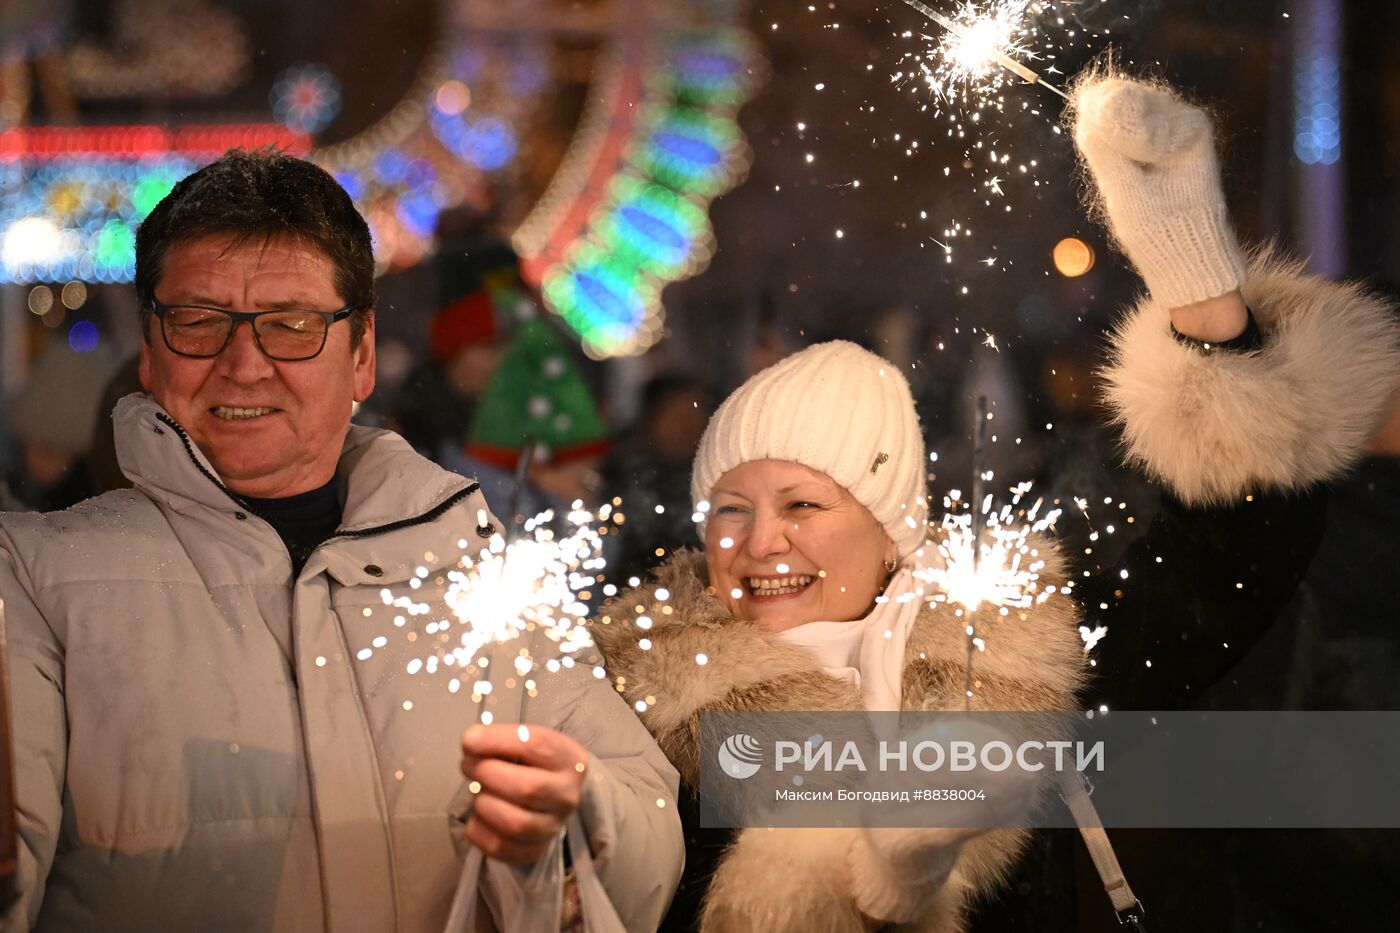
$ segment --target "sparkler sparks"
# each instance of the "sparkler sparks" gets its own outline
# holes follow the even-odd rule
[[[946,16],[918,0],[903,0],[906,4],[942,27],[945,31],[942,41],[918,65],[928,87],[944,99],[956,99],[980,87],[989,91],[1001,69],[1031,84],[1038,84],[1065,99],[1065,92],[1043,80],[1042,76],[1016,58],[1034,55],[1030,42],[1035,30],[1030,15],[1037,4],[1032,0],[994,0],[980,5],[970,0],[965,0],[953,17]]]
[[[454,617],[429,624],[429,634],[444,633],[434,653],[408,662],[408,674],[435,673],[445,667],[455,674],[448,688],[457,693],[466,677],[479,677],[470,684],[475,700],[491,691],[481,653],[529,632],[540,632],[556,645],[559,657],[567,657],[593,644],[584,623],[589,611],[585,602],[606,562],[601,556],[602,539],[591,524],[597,516],[576,506],[566,517],[566,531],[555,532],[553,511],[544,513],[526,523],[523,536],[509,543],[498,533],[474,556],[465,553],[457,568],[447,574],[449,583],[443,598]],[[523,677],[540,668],[557,671],[559,659],[531,659],[525,650],[512,660],[513,672]],[[411,615],[427,606],[406,605]]]
[[[1030,536],[1050,530],[1062,512],[1053,508],[1042,515],[1043,500],[1038,500],[1024,513],[1018,507],[1031,485],[1027,483],[1014,488],[1012,502],[993,512],[990,493],[979,503],[971,503],[971,508],[954,513],[958,501],[945,498],[946,513],[941,522],[942,539],[937,546],[946,566],[927,568],[920,576],[943,591],[937,599],[957,604],[970,613],[986,604],[1005,616],[1014,608],[1029,608],[1048,599],[1056,591],[1054,587],[1040,585],[1040,572],[1046,565]],[[981,512],[985,525],[980,541],[974,532],[974,509]]]
[[[918,131],[901,130],[887,137],[910,159],[931,155],[948,159],[941,167],[945,179],[965,173],[974,181],[969,191],[976,196],[975,210],[990,210],[1002,216],[1022,212],[1026,187],[1039,189],[1059,185],[1060,178],[1041,175],[1038,158],[1017,157],[1022,147],[1060,146],[1057,108],[1039,95],[1014,92],[1023,81],[1046,87],[1063,98],[1063,91],[1045,81],[1053,76],[1073,72],[1109,35],[1109,17],[1128,18],[1114,9],[1114,0],[913,0],[903,2],[931,22],[927,30],[901,29],[897,35],[916,44],[903,54],[890,80],[922,99],[919,112],[946,119],[948,125],[934,138],[918,139]],[[944,266],[957,263],[948,231],[933,245],[944,247]],[[1007,270],[1005,261],[975,271],[978,276]],[[970,294],[967,283],[959,283],[958,294]]]

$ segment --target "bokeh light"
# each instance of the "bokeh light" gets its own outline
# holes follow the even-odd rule
[[[469,87],[461,81],[453,79],[443,82],[436,91],[434,97],[434,105],[442,113],[448,115],[459,115],[469,107],[471,102],[471,92]]]
[[[71,310],[75,310],[81,307],[86,301],[88,296],[87,287],[82,281],[73,280],[64,285],[61,292],[61,299],[64,306]]]
[[[76,352],[85,353],[95,350],[100,340],[98,329],[92,321],[80,320],[73,324],[68,336],[69,347]]]
[[[50,288],[45,285],[38,285],[31,290],[28,296],[28,306],[31,312],[40,316],[44,315],[53,307],[54,297]]]
[[[1090,271],[1095,264],[1095,252],[1086,242],[1074,237],[1068,237],[1058,241],[1053,250],[1053,262],[1058,272],[1068,278],[1080,277]]]

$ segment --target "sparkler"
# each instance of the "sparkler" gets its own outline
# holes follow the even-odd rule
[[[593,644],[584,623],[589,611],[585,600],[604,565],[601,537],[591,525],[596,516],[576,503],[566,517],[567,530],[556,534],[552,510],[527,521],[522,534],[509,542],[498,532],[475,557],[466,554],[447,576],[450,583],[443,598],[455,619],[429,623],[428,634],[462,629],[455,640],[447,636],[434,654],[410,661],[406,669],[411,676],[422,671],[432,674],[445,667],[454,674],[448,684],[449,692],[458,693],[465,679],[475,675],[470,696],[479,707],[492,688],[485,652],[527,633],[541,633],[557,646],[557,654],[541,663],[523,648],[512,661],[511,673],[525,679],[521,708],[521,739],[528,740],[528,728],[523,724],[526,699],[535,693],[535,682],[529,675],[573,665],[572,654]],[[464,864],[446,927],[448,931],[466,930],[475,905],[468,892],[480,866],[469,859]],[[492,714],[482,711],[479,721],[489,725]],[[411,600],[400,598],[395,604],[406,604],[412,614]],[[481,515],[479,525],[486,525],[486,515]]]
[[[958,23],[919,0],[903,0],[906,4],[945,29],[951,41],[943,47],[943,53],[951,64],[955,77],[974,79],[985,75],[993,65],[998,65],[1030,84],[1039,85],[1067,100],[1066,93],[1045,80],[1041,75],[1007,53],[1004,49],[1015,48],[1017,14],[1024,14],[1025,3],[1015,3],[978,15],[970,3],[965,4],[963,11],[970,18],[968,23]]]
[[[591,524],[597,516],[576,504],[566,517],[569,530],[560,534],[552,526],[556,514],[551,510],[526,521],[522,535],[509,542],[498,531],[475,556],[465,553],[456,568],[446,573],[449,584],[442,598],[454,617],[428,623],[425,631],[436,647],[432,654],[409,661],[408,674],[435,674],[444,669],[457,675],[448,682],[449,691],[456,694],[463,685],[463,678],[490,665],[483,651],[537,630],[557,644],[561,655],[570,655],[593,644],[583,623],[589,611],[585,601],[605,564],[600,536]],[[410,617],[432,611],[428,604],[415,602],[411,596],[393,597],[388,589],[383,591],[384,604],[405,610]],[[472,684],[475,701],[490,692],[489,679]],[[483,510],[478,523],[485,527],[488,518]],[[516,661],[517,674],[525,675],[520,659]],[[461,629],[455,640],[451,636],[454,628]],[[465,538],[458,545],[466,549]]]
[[[978,481],[970,508],[957,514],[946,513],[941,524],[943,536],[937,547],[945,566],[928,568],[915,575],[942,591],[931,601],[945,601],[961,606],[965,617],[968,651],[966,666],[966,705],[970,708],[973,686],[973,661],[976,651],[985,650],[985,641],[978,635],[973,621],[983,606],[995,607],[1000,616],[1008,616],[1012,609],[1026,609],[1045,601],[1057,591],[1055,585],[1041,585],[1040,574],[1046,563],[1030,542],[1030,535],[1050,530],[1062,512],[1054,508],[1042,515],[1043,499],[1038,499],[1028,510],[1020,510],[1021,502],[1032,487],[1028,482],[1012,488],[1012,500],[999,510],[992,511],[992,495],[983,495]],[[946,510],[955,508],[962,495],[955,489],[944,502]],[[978,476],[984,476],[978,463]]]
[[[989,414],[987,396],[977,395],[977,418],[974,438],[971,531],[974,548],[972,556],[974,577],[978,575],[981,562],[981,542],[984,524],[983,515],[990,502],[983,504],[983,493],[985,458],[984,448]],[[974,685],[973,672],[974,652],[977,640],[976,631],[976,619],[977,605],[968,606],[966,634],[965,691],[965,707],[970,711]]]

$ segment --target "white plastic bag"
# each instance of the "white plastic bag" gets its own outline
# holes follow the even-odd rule
[[[563,899],[563,837],[557,839],[536,864],[525,874],[498,863],[487,864],[480,850],[473,846],[465,859],[446,927],[446,933],[472,933],[476,928],[477,893],[483,871],[493,879],[495,900],[503,929],[515,933],[558,933]],[[565,834],[572,861],[585,933],[627,933],[598,877],[581,821],[576,813],[569,818]]]

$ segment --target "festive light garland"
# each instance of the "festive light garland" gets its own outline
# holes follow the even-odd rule
[[[507,175],[549,85],[553,63],[541,38],[506,41],[456,24],[445,27],[443,43],[429,54],[408,93],[385,117],[349,141],[312,150],[308,135],[324,127],[338,110],[338,83],[325,69],[288,69],[270,95],[281,126],[203,127],[41,128],[0,133],[0,281],[25,282],[65,279],[106,282],[131,280],[134,228],[176,181],[234,146],[277,145],[325,166],[353,197],[372,227],[379,273],[411,265],[431,253],[436,222],[443,209],[487,201],[486,187]],[[748,152],[734,118],[751,90],[757,55],[740,21],[738,0],[664,4],[619,0],[609,56],[565,159],[544,195],[514,235],[525,273],[596,358],[642,351],[662,335],[661,293],[665,285],[704,269],[714,248],[706,210],[711,200],[734,184],[747,167]]]
[[[485,205],[488,186],[508,183],[520,145],[542,103],[552,75],[552,63],[538,39],[506,41],[497,36],[483,36],[463,28],[448,28],[444,44],[430,53],[411,90],[386,118],[345,143],[317,150],[311,157],[332,173],[351,194],[366,217],[373,231],[380,272],[411,266],[433,252],[435,225],[441,212],[469,202]]]
[[[277,146],[303,156],[310,151],[309,137],[276,124],[186,126],[175,130],[154,126],[12,129],[0,132],[0,281],[21,282],[76,280],[91,282],[124,282],[133,278],[135,228],[178,180],[233,147]]]
[[[713,238],[706,213],[710,201],[735,183],[747,167],[748,152],[736,122],[737,110],[751,91],[757,55],[745,32],[731,25],[741,14],[738,3],[716,2],[701,5],[698,17],[682,28],[668,26],[678,18],[635,0],[619,13],[623,26],[603,80],[599,80],[564,162],[547,192],[512,237],[527,277],[538,284],[546,302],[581,338],[585,352],[596,358],[642,352],[663,335],[662,289],[669,283],[702,271],[713,253]]]
[[[271,145],[314,160],[331,172],[356,201],[374,233],[378,273],[412,265],[431,253],[437,217],[442,210],[484,197],[485,174],[507,171],[515,154],[518,133],[548,83],[547,63],[537,54],[516,55],[516,48],[460,36],[429,55],[408,93],[386,116],[355,137],[337,145],[313,149],[307,130],[327,119],[326,100],[335,80],[327,73],[288,70],[281,80],[282,115],[292,125],[260,124],[237,127],[45,127],[0,131],[0,281],[28,283],[72,278],[92,282],[128,282],[135,272],[131,255],[112,263],[113,250],[123,242],[134,242],[134,229],[155,202],[146,203],[162,178],[161,197],[177,181],[233,147],[254,148]],[[443,84],[473,79],[477,105],[469,120],[438,110]],[[529,101],[498,90],[506,86],[534,91]],[[307,93],[298,110],[291,98],[299,81]],[[82,210],[58,208],[75,200]],[[446,124],[448,117],[458,117],[456,128]],[[499,108],[484,105],[499,99]]]

